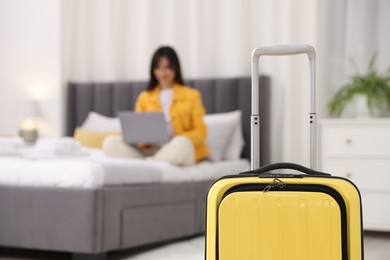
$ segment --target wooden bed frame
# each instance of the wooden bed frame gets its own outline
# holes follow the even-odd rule
[[[205,207],[207,191],[212,181],[201,182],[157,184],[125,185],[90,189],[12,186],[0,186],[0,246],[72,252],[75,259],[105,259],[105,254],[109,251],[125,249],[187,237],[203,233],[205,221]],[[67,134],[72,135],[75,128],[82,123],[91,110],[109,116],[115,116],[119,110],[132,110],[137,96],[145,87],[147,82],[121,82],[117,83],[68,83]],[[241,109],[243,116],[243,131],[246,144],[250,143],[250,125],[251,81],[249,77],[242,78],[189,80],[187,84],[201,91],[204,104],[208,113],[220,113]],[[260,77],[261,155],[261,164],[269,163],[269,133],[270,81],[268,77]],[[241,157],[249,158],[249,145],[246,146]]]

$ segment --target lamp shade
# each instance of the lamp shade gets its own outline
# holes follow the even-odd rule
[[[41,112],[40,110],[38,101],[34,100],[25,100],[24,102],[20,104],[19,111],[19,117],[21,121],[19,129],[19,134],[23,139],[26,143],[31,144],[35,143],[39,136],[38,131],[38,123],[37,119],[41,117]]]
[[[39,105],[37,100],[26,100],[20,105],[19,112],[19,117],[22,118],[38,118],[42,115],[40,110]]]

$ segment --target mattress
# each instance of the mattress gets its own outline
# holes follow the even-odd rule
[[[110,158],[106,156],[99,150],[89,149],[88,155],[71,157],[69,156],[35,159],[31,159],[20,157],[0,157],[0,184],[6,185],[61,187],[87,188],[91,189],[105,186],[160,183],[199,182],[207,180],[213,180],[225,175],[232,174],[248,170],[250,166],[248,160],[244,159],[215,162],[205,161],[189,167],[180,167],[172,165],[168,163],[148,159],[144,160],[134,159]]]

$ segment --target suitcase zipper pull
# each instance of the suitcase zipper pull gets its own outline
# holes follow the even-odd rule
[[[265,193],[274,188],[277,187],[281,189],[282,189],[287,185],[284,182],[279,179],[275,178],[272,183],[271,183],[264,188],[263,192]]]

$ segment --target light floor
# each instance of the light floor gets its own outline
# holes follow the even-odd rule
[[[197,237],[194,238],[161,246],[146,250],[133,250],[109,253],[107,258],[110,260],[173,260],[180,260],[184,259],[189,260],[204,260],[204,237]],[[383,260],[390,259],[390,233],[370,232],[366,232],[364,237],[365,249],[365,260]],[[59,260],[66,260],[71,259],[70,254],[60,253],[54,253],[39,251],[20,250],[12,249],[0,249],[0,260],[25,260],[29,259],[40,260],[54,259]]]

